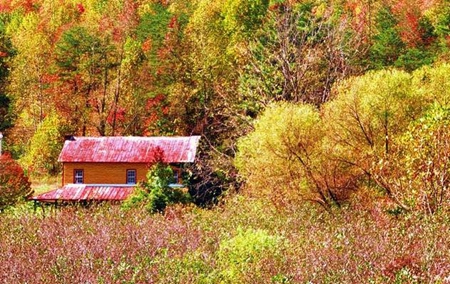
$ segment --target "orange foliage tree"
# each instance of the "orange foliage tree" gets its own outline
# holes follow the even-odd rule
[[[7,207],[15,204],[25,197],[31,196],[33,192],[30,186],[30,183],[28,179],[25,175],[23,170],[18,163],[13,160],[9,154],[4,154],[0,156],[0,210],[3,210]]]

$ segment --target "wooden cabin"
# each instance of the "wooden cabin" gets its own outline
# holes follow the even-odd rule
[[[191,136],[189,137],[73,137],[66,140],[58,161],[62,163],[63,168],[62,181],[62,185],[73,184],[134,184],[145,179],[149,166],[150,165],[160,159],[171,165],[174,171],[175,179],[175,183],[181,183],[180,165],[194,162],[195,157],[200,136]]]
[[[159,160],[169,164],[172,168],[174,173],[173,185],[178,186],[182,184],[181,173],[184,164],[193,163],[195,159],[200,136],[189,136],[187,137],[69,137],[65,142],[58,161],[62,163],[62,188],[33,197],[34,201],[55,202],[59,200],[71,201],[90,200],[123,200],[128,196],[137,183],[144,180],[150,166]]]

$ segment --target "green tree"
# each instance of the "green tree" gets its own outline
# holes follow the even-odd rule
[[[147,176],[147,180],[141,183],[131,197],[126,200],[123,206],[125,208],[130,208],[138,206],[142,206],[150,213],[163,212],[168,205],[180,203],[185,204],[190,201],[190,197],[189,193],[183,191],[183,189],[175,188],[170,185],[173,181],[173,171],[171,167],[163,162],[156,162],[149,170]]]
[[[398,31],[396,27],[398,23],[392,12],[387,6],[378,11],[376,19],[376,27],[377,31],[372,40],[373,42],[370,48],[369,63],[373,69],[381,69],[388,66],[392,66],[394,63],[403,52],[406,46],[401,39]]]

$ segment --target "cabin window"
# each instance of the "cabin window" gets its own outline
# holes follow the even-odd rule
[[[126,183],[129,184],[136,184],[136,170],[127,170]]]
[[[179,171],[176,169],[174,169],[173,172],[173,177],[174,183],[178,184],[179,182]]]
[[[84,171],[81,169],[78,169],[74,170],[74,183],[77,184],[83,184],[84,182]]]

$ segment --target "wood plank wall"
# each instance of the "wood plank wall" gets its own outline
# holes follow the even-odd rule
[[[145,180],[148,169],[148,164],[142,163],[63,163],[63,174],[62,185],[74,183],[74,170],[79,169],[84,171],[84,184],[126,184],[126,174],[127,170],[136,170],[137,178],[137,182]],[[172,166],[173,170],[179,172],[178,168]],[[181,180],[177,181],[181,183]]]

